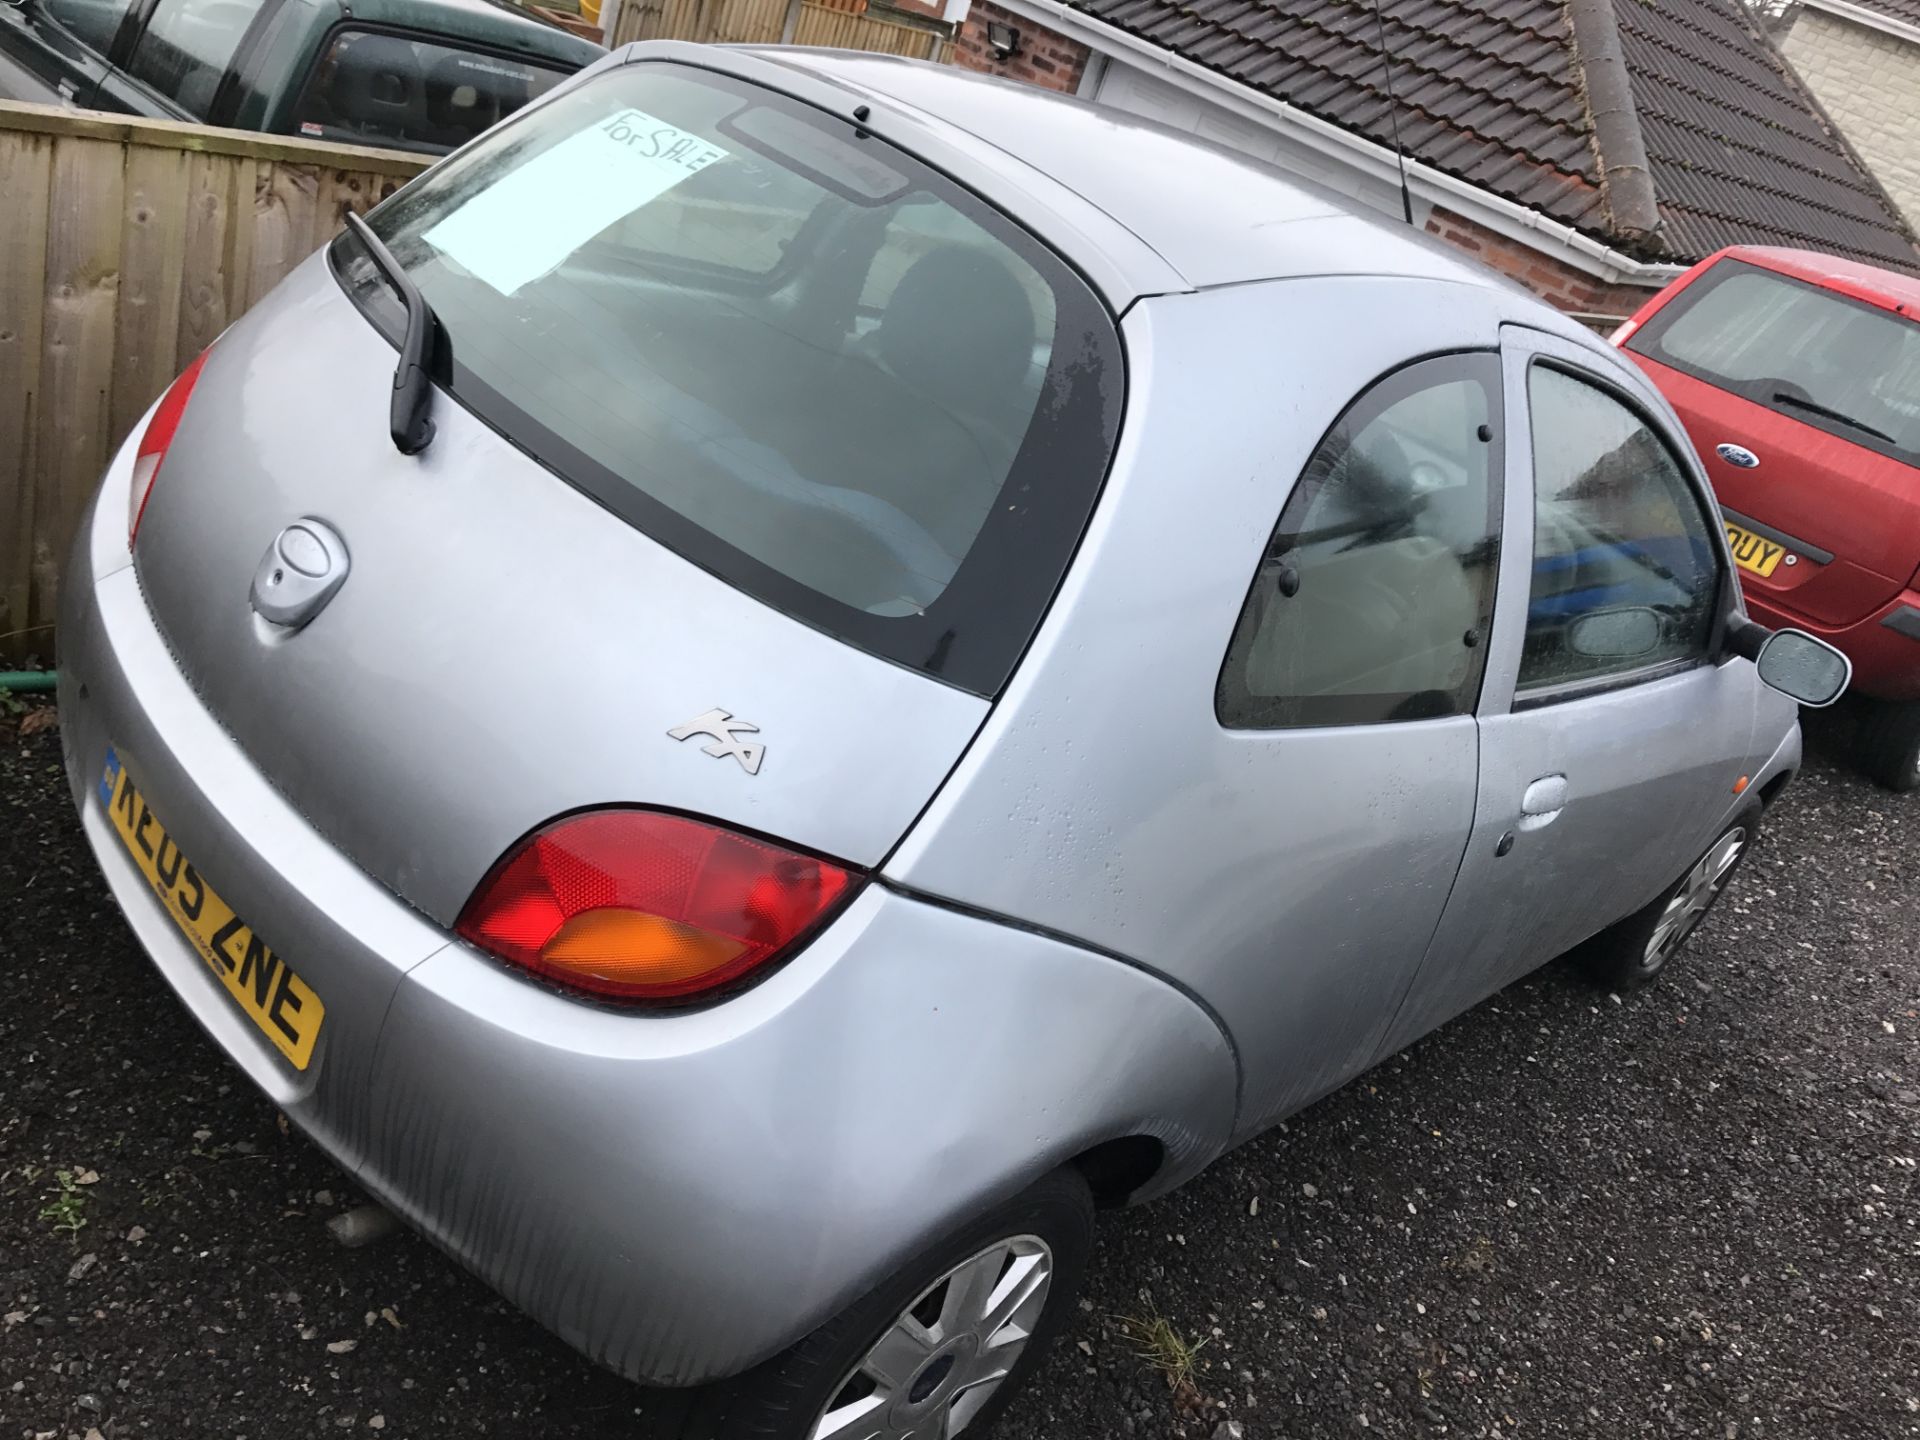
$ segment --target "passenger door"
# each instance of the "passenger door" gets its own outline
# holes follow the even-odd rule
[[[0,98],[84,107],[95,103],[94,94],[108,68],[107,59],[133,0],[30,0],[26,3],[0,3]]]
[[[1755,724],[1756,680],[1751,666],[1716,661],[1731,594],[1730,562],[1702,479],[1676,435],[1641,406],[1628,376],[1594,364],[1588,351],[1543,333],[1507,326],[1503,361],[1511,436],[1507,521],[1509,534],[1533,542],[1509,545],[1482,706],[1479,796],[1471,841],[1441,927],[1381,1053],[1388,1054],[1652,900],[1702,852],[1733,805]]]
[[[1489,351],[1436,356],[1394,371],[1365,390],[1320,442],[1288,498],[1249,592],[1220,672],[1215,703],[1238,793],[1260,802],[1246,807],[1245,872],[1221,891],[1220,914],[1194,918],[1231,969],[1234,985],[1212,990],[1240,1040],[1247,1081],[1240,1127],[1246,1134],[1329,1091],[1368,1064],[1439,923],[1471,826],[1478,747],[1476,720],[1497,576],[1503,488],[1500,361]]]

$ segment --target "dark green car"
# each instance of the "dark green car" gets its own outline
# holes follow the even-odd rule
[[[0,0],[0,97],[432,153],[451,151],[604,53],[599,47],[490,0],[174,0]]]

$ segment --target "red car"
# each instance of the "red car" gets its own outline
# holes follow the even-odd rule
[[[1807,629],[1846,652],[1855,666],[1854,691],[1863,697],[1859,738],[1863,767],[1896,791],[1920,788],[1920,279],[1825,255],[1781,248],[1733,247],[1698,263],[1649,302],[1612,337],[1653,379],[1683,420],[1719,496],[1750,613],[1769,626]]]

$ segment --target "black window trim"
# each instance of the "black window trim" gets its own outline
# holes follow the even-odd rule
[[[1672,296],[1661,308],[1623,342],[1625,349],[1791,421],[1796,422],[1900,464],[1920,469],[1920,451],[1903,448],[1816,413],[1764,399],[1745,389],[1735,388],[1728,379],[1672,357],[1660,342],[1666,331],[1712,290],[1743,273],[1756,273],[1825,297],[1838,304],[1920,328],[1919,318],[1735,256],[1724,257]]]
[[[360,19],[350,14],[328,26],[296,88],[288,87],[289,100],[282,103],[282,116],[270,117],[283,128],[278,132],[298,137],[297,122],[311,93],[321,65],[342,33],[383,35],[437,45],[443,48],[514,62],[557,73],[561,84],[585,68],[556,57],[536,55],[488,42],[389,22]],[[334,139],[324,143],[353,143],[401,150],[408,153],[439,155],[450,153],[442,149],[386,139],[364,138],[352,141]],[[518,118],[546,98],[545,94],[535,97],[509,120]]]
[[[1527,353],[1522,392],[1526,400],[1528,451],[1532,468],[1526,478],[1532,494],[1535,517],[1533,544],[1537,536],[1538,460],[1533,427],[1532,375],[1535,367],[1554,370],[1595,389],[1622,406],[1668,450],[1707,526],[1718,569],[1712,621],[1704,652],[1599,676],[1525,687],[1516,673],[1511,712],[1518,713],[1607,694],[1717,664],[1725,653],[1725,638],[1737,592],[1720,509],[1696,462],[1688,463],[1693,454],[1691,444],[1679,448],[1647,406],[1616,380],[1559,355]],[[1523,643],[1525,616],[1531,611],[1531,567],[1523,615]]]
[[[1345,718],[1321,721],[1260,724],[1229,719],[1226,713],[1233,646],[1289,511],[1318,494],[1321,483],[1308,481],[1304,467],[1285,492],[1230,627],[1214,685],[1213,708],[1216,724],[1225,732],[1240,734],[1278,734],[1296,731],[1373,728],[1390,724],[1415,724],[1476,717],[1485,694],[1491,640],[1499,609],[1507,491],[1507,423],[1502,352],[1499,346],[1467,346],[1423,353],[1404,359],[1369,379],[1347,400],[1308,452],[1307,466],[1311,466],[1335,431],[1387,386],[1424,369],[1457,363],[1453,377],[1477,380],[1488,399],[1491,436],[1488,442],[1489,537],[1493,548],[1488,563],[1492,579],[1472,676],[1464,684],[1459,707],[1445,714],[1414,716],[1399,719]],[[1377,413],[1433,385],[1418,384],[1378,406]],[[1331,711],[1341,703],[1381,699],[1377,696],[1315,697],[1334,702],[1326,707]],[[1232,698],[1253,704],[1236,690]]]
[[[267,36],[287,0],[263,0],[260,11],[244,35],[217,87],[209,108],[208,125],[232,126],[247,91],[258,84],[260,64]]]
[[[1059,403],[1050,403],[1050,391],[1084,360],[1049,371],[1034,412],[1097,411],[1102,454],[1089,460],[1077,489],[1063,497],[1048,482],[1058,474],[1056,459],[1024,439],[1000,493],[1001,501],[1023,491],[1055,509],[1057,533],[995,558],[1001,582],[964,560],[940,598],[919,617],[877,617],[830,600],[702,531],[695,543],[683,543],[636,519],[636,513],[672,515],[470,375],[463,396],[452,395],[444,372],[433,376],[441,401],[455,403],[535,463],[677,555],[782,615],[893,665],[980,698],[996,700],[1013,678],[1072,569],[1107,488],[1131,394],[1131,374],[1121,321],[1097,282],[1028,225],[913,144],[887,136],[882,142],[913,170],[923,171],[951,192],[941,197],[1034,266],[1055,292],[1057,336],[1091,339],[1100,348],[1098,382],[1081,381]],[[599,80],[643,64],[692,72],[706,81],[795,111],[812,123],[841,125],[863,140],[874,136],[821,102],[757,77],[695,60],[664,58],[631,61],[600,72]],[[962,604],[973,604],[1000,624],[976,622],[968,628],[983,632],[956,658],[954,629],[933,635],[924,623]],[[875,641],[878,626],[913,628],[927,643],[913,643],[911,655]],[[346,230],[325,248],[330,272],[351,301],[354,297],[340,257],[352,234]],[[529,120],[561,92],[557,89],[533,101],[488,133],[490,140]],[[370,325],[398,350],[404,326],[354,302]],[[974,543],[977,548],[993,529],[1010,524],[1011,506],[998,502]],[[989,598],[1020,588],[1006,574],[1034,582],[1017,604],[994,606]],[[404,193],[405,187],[368,212],[370,222]],[[837,615],[867,622],[850,628],[829,618]]]
[[[159,0],[133,0],[124,12],[104,59],[126,79],[134,78],[125,70],[125,65]]]

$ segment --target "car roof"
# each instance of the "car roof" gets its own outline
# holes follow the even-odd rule
[[[1100,211],[1150,249],[1194,288],[1300,276],[1374,274],[1454,281],[1514,294],[1520,287],[1419,231],[1365,212],[1336,191],[1288,174],[1252,157],[1157,123],[1060,94],[942,65],[873,53],[787,47],[740,47],[750,53],[889,102],[962,133],[992,161],[1011,156]],[[1145,282],[1142,294],[1166,287]]]
[[[537,19],[514,6],[492,0],[353,0],[348,12],[357,20],[388,23],[499,46],[560,61],[576,68],[589,65],[606,53],[602,47]]]
[[[1732,246],[1711,258],[1713,264],[1724,258],[1742,260],[1905,315],[1920,316],[1920,278],[1818,252],[1782,247]]]

